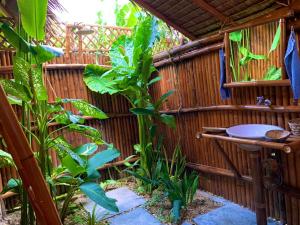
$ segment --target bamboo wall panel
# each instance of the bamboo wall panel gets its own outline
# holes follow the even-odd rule
[[[213,110],[194,112],[181,112],[180,110],[185,108],[204,107],[223,105],[256,105],[256,96],[263,96],[271,100],[273,106],[289,106],[293,104],[293,100],[291,91],[289,87],[245,87],[232,89],[232,96],[229,100],[222,101],[219,93],[219,55],[217,51],[201,55],[190,60],[159,68],[159,73],[163,78],[160,82],[156,83],[152,90],[155,99],[173,88],[176,92],[163,107],[163,110],[179,110],[175,114],[177,122],[177,129],[173,130],[161,125],[162,132],[165,132],[165,143],[170,154],[178,142],[181,146],[189,162],[220,168],[229,169],[219,152],[215,150],[209,141],[205,139],[197,140],[196,133],[202,130],[202,126],[223,127],[227,127],[243,123],[264,123],[276,125],[289,129],[287,122],[293,118],[299,117],[299,113],[281,113],[240,110]],[[250,184],[228,178],[203,174],[200,181],[200,186],[209,191],[252,209],[254,208],[253,199],[252,188]],[[289,155],[282,154],[283,160],[284,182],[294,187],[300,188],[300,164],[295,162],[300,161],[300,154],[293,153]],[[238,168],[241,174],[250,176],[251,169],[248,154],[232,144],[222,142],[226,152],[233,161],[234,165]],[[300,200],[285,195],[287,212],[288,224],[293,225],[300,225],[300,220],[299,216],[300,210]],[[280,218],[278,206],[278,193],[274,191],[266,191],[265,195],[268,205],[268,215],[276,218]],[[265,149],[262,155],[264,159],[271,153]],[[259,63],[256,70],[262,70],[265,66]]]

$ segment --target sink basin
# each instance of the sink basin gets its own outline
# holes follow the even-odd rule
[[[266,132],[267,132],[271,130],[283,130],[283,128],[277,126],[264,124],[243,124],[235,126],[234,126],[227,129],[226,131],[229,136],[238,138],[253,139],[259,140],[264,139]]]

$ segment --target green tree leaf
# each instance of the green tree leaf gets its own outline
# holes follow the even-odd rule
[[[3,32],[5,37],[11,45],[17,49],[25,53],[27,53],[31,51],[31,47],[29,43],[26,41],[10,27],[8,24],[4,23],[0,23],[0,28]]]
[[[14,82],[16,81],[10,80],[0,80],[0,83],[3,87],[6,93],[12,96],[14,96],[26,102],[30,101],[32,99],[32,95],[29,91],[28,88],[21,84]]]
[[[85,116],[90,116],[94,118],[101,119],[107,119],[108,117],[105,113],[98,108],[94,106],[83,100],[75,99],[64,99],[61,101],[65,103],[69,102],[78,110]]]
[[[170,127],[175,129],[176,128],[176,124],[175,117],[171,115],[163,114],[160,115],[160,120],[164,123]]]
[[[69,129],[70,130],[79,133],[89,138],[94,142],[99,145],[104,144],[104,141],[102,139],[102,135],[100,131],[92,127],[83,125],[76,124],[72,124],[68,127]]]
[[[239,31],[231,32],[229,35],[229,39],[232,41],[237,42],[241,42],[242,38],[242,32],[241,30]]]
[[[120,152],[114,148],[111,148],[98,153],[97,153],[92,157],[88,160],[88,176],[92,175],[96,171],[107,163],[115,159],[120,156]]]
[[[74,149],[74,153],[75,152],[79,155],[85,156],[89,156],[96,152],[98,148],[98,145],[94,143],[86,143],[86,144],[79,146]]]
[[[155,111],[151,109],[141,108],[134,108],[130,109],[131,112],[137,115],[150,115],[150,116],[155,114]]]
[[[105,193],[104,191],[98,184],[90,182],[88,182],[81,184],[79,187],[82,192],[88,196],[86,197],[88,197],[96,203],[106,209],[115,212],[119,212],[119,210],[116,204],[116,200],[111,198],[108,198]]]
[[[41,68],[35,68],[31,70],[32,72],[32,81],[36,96],[39,101],[44,101],[48,100],[48,96],[46,87],[44,86],[42,70]]]
[[[269,51],[269,55],[272,51],[276,50],[277,46],[278,47],[281,35],[281,26],[279,25],[276,31],[271,47]]]
[[[0,168],[11,166],[14,166],[14,162],[12,157],[11,154],[8,153],[0,149]]]
[[[22,25],[24,29],[27,33],[28,35],[40,41],[44,39],[45,35],[45,29],[47,10],[48,0],[33,0],[29,1],[25,0],[17,0],[19,12],[20,12],[21,16]]]

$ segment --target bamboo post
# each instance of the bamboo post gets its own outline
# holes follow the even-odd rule
[[[251,167],[251,171],[253,179],[253,186],[255,205],[256,217],[257,221],[257,225],[267,225],[267,221],[266,206],[264,193],[263,176],[262,177],[263,172],[261,162],[261,157],[260,152],[261,151],[258,150],[254,151],[250,151]]]
[[[66,31],[65,35],[66,33],[65,42],[65,46],[66,58],[65,56],[66,60],[66,63],[69,63],[70,59],[71,43],[71,33],[72,25],[68,24],[66,26]]]
[[[60,225],[62,224],[55,206],[53,202],[47,186],[30,146],[15,114],[5,95],[4,91],[0,85],[0,123],[1,133],[7,145],[7,149],[11,154],[17,167],[19,174],[22,179],[24,187],[27,191],[30,201],[33,207],[38,221],[40,225]]]
[[[226,83],[229,84],[232,80],[231,72],[230,67],[230,43],[229,34],[227,31],[224,36],[225,53],[225,59],[226,75]]]
[[[287,79],[287,76],[285,68],[284,57],[285,55],[287,42],[286,37],[286,29],[287,31],[286,24],[286,19],[282,18],[279,22],[279,27],[280,25],[281,30],[280,49],[280,65],[282,69],[282,79]]]

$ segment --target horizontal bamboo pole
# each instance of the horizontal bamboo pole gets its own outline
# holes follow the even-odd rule
[[[85,69],[85,67],[89,64],[46,64],[42,66],[44,67],[42,68],[49,70],[53,70],[66,69],[64,70],[71,69],[76,69],[81,70]],[[13,72],[13,66],[1,66],[0,69],[0,73],[6,73]],[[105,65],[98,65],[105,68],[111,68],[111,66]]]
[[[271,106],[251,105],[219,105],[215,106],[205,106],[186,108],[182,108],[178,110],[166,110],[160,111],[160,113],[171,114],[189,113],[196,112],[217,111],[223,110],[236,111],[253,111],[266,112],[287,113],[296,113],[300,112],[300,106]]]
[[[245,139],[232,137],[220,135],[204,133],[198,133],[197,136],[198,139],[202,138],[206,138],[219,140],[231,142],[238,144],[250,145],[264,148],[277,149],[282,151],[288,154],[292,152],[293,151],[298,150],[300,146],[300,140],[297,140],[290,143],[282,143],[270,142],[258,140]]]
[[[187,167],[200,172],[216,176],[220,176],[225,177],[236,179],[241,181],[249,183],[253,183],[253,178],[249,176],[242,175],[240,178],[235,176],[235,174],[231,171],[230,170],[216,167],[193,163],[187,163],[186,165]],[[275,190],[286,194],[295,198],[300,199],[300,189],[289,185],[284,184],[280,186],[275,188]]]
[[[194,50],[187,53],[169,58],[159,61],[155,62],[154,65],[156,67],[160,67],[173,63],[178,62],[192,58],[197,56],[203,54],[215,51],[220,49],[224,47],[224,43],[222,41],[221,43],[217,43],[209,46],[204,47],[200,49]]]
[[[186,165],[187,167],[201,172],[210,174],[212,175],[223,176],[227,177],[236,178],[246,182],[252,182],[252,177],[248,176],[246,176],[242,175],[242,176],[238,178],[231,170],[205,165],[193,163],[187,163]]]
[[[153,62],[158,62],[168,58],[173,57],[176,55],[182,54],[188,52],[192,50],[195,50],[195,48],[199,48],[205,46],[209,44],[215,43],[222,40],[223,39],[223,35],[219,34],[216,34],[211,36],[202,38],[198,40],[190,42],[184,45],[176,47],[170,50],[161,52],[161,53],[155,55],[153,59],[155,61]]]
[[[228,88],[243,87],[249,87],[270,86],[290,86],[290,81],[289,79],[286,79],[282,80],[277,80],[273,81],[269,80],[249,81],[245,82],[233,82],[224,84],[224,87]]]

